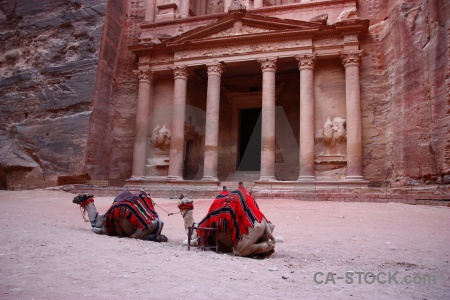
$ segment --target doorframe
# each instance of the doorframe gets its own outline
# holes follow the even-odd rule
[[[262,91],[250,92],[231,92],[227,91],[225,94],[229,103],[231,104],[232,115],[231,126],[231,158],[230,165],[235,167],[234,168],[235,173],[238,169],[239,155],[239,126],[240,128],[239,119],[239,113],[241,109],[254,108],[262,108]]]

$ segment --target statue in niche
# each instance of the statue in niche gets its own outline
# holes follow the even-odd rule
[[[169,129],[165,126],[167,125],[165,123],[162,128],[158,125],[152,132],[152,137],[151,135],[150,141],[154,144],[156,148],[158,148],[163,151],[168,151],[170,148],[171,133]]]
[[[329,116],[323,125],[323,128],[316,132],[315,141],[316,145],[315,152],[315,164],[316,176],[317,176],[331,180],[336,180],[341,178],[345,174],[346,162],[346,120],[340,117],[334,117],[332,120]]]
[[[346,120],[340,117],[335,117],[332,122],[329,116],[324,124],[322,132],[320,132],[316,138],[317,142],[322,142],[328,147],[332,148],[337,144],[341,144],[346,142]]]
[[[157,125],[153,130],[151,135],[148,140],[149,144],[154,145],[148,148],[147,166],[147,176],[167,176],[170,158],[171,131],[168,129],[166,123],[163,126]],[[193,179],[198,172],[199,164],[199,153],[200,141],[201,141],[198,129],[188,122],[185,122],[185,131],[184,136],[185,142],[184,161],[184,177],[187,179]]]

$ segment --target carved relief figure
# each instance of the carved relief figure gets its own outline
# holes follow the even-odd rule
[[[338,18],[338,20],[339,22],[345,20],[356,19],[358,18],[357,13],[357,9],[355,8],[350,8],[342,11]]]
[[[233,26],[232,30],[232,34],[234,35],[238,35],[245,34],[247,33],[241,21],[236,21]]]
[[[346,120],[342,118],[338,117],[335,117],[333,120],[334,143],[335,144],[340,144],[346,142]]]
[[[155,146],[163,151],[166,151],[170,149],[171,132],[170,131],[166,126],[166,124],[164,124],[162,128],[158,125],[152,132],[152,136],[151,136],[150,140]]]
[[[167,128],[167,124],[162,125],[157,125],[153,130],[148,142],[155,147],[149,147],[147,162],[147,176],[167,176],[169,161],[169,155],[171,139],[171,131]],[[185,162],[184,167],[184,176],[188,179],[193,179],[198,172],[199,164],[199,147],[200,137],[197,129],[191,124],[185,121],[185,149],[184,158]]]
[[[340,117],[335,117],[332,122],[329,116],[324,124],[323,130],[317,134],[316,139],[317,142],[323,142],[327,146],[331,148],[338,144],[343,144],[346,140],[346,120]]]

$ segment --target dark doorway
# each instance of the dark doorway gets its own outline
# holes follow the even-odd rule
[[[197,174],[198,170],[198,161],[196,157],[196,152],[197,154],[195,142],[194,140],[188,140],[186,143],[184,167],[184,179],[189,180],[190,180],[194,179]]]
[[[260,171],[261,155],[261,108],[252,108],[250,109],[241,109],[239,119],[240,124],[239,141],[239,164],[238,171]]]

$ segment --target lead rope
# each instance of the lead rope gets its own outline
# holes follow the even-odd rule
[[[97,211],[94,221],[91,222],[90,220],[85,217],[86,213],[86,210],[83,206],[83,209],[80,205],[80,212],[85,222],[90,222],[92,227],[95,227],[96,221],[99,214],[98,213]]]
[[[80,212],[85,222],[90,222],[90,220],[86,219],[85,214],[86,216],[86,209],[82,208],[80,204]]]
[[[168,216],[169,216],[176,214],[180,213],[182,212],[172,213],[171,213],[167,211],[160,206],[144,191],[144,192],[143,194],[141,190],[139,197],[140,196],[149,197],[151,200],[152,204],[158,207],[162,210],[168,214]],[[145,196],[144,194],[145,192]]]
[[[172,213],[169,212],[164,209],[155,202],[152,200],[154,204],[155,205],[165,212],[168,213],[168,217],[169,216],[181,213],[181,210],[180,212]]]

